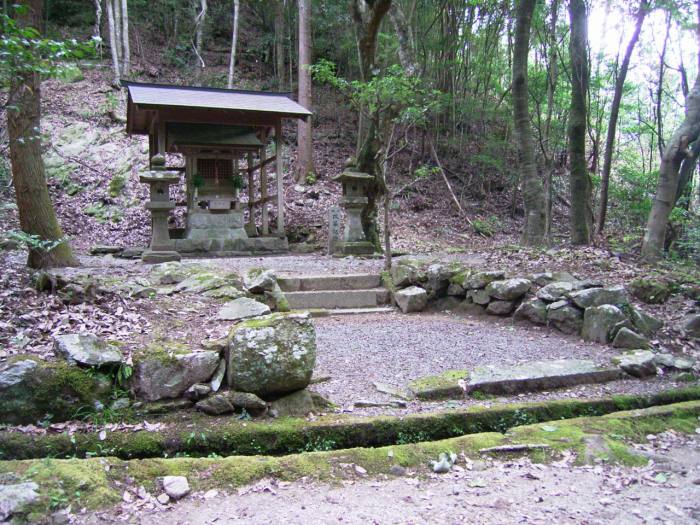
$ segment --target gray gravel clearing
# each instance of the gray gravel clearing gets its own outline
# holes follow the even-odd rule
[[[268,524],[311,525],[332,523],[347,524],[543,524],[628,524],[661,523],[679,525],[698,523],[700,519],[700,448],[697,441],[672,434],[669,441],[662,434],[655,447],[644,446],[654,454],[655,463],[639,468],[603,465],[591,466],[574,466],[572,455],[547,465],[533,464],[526,459],[510,461],[458,461],[457,467],[449,474],[420,476],[410,470],[405,478],[345,479],[332,486],[306,479],[291,483],[263,480],[229,495],[219,493],[207,499],[201,494],[192,495],[182,502],[165,509],[140,510],[138,524],[202,525],[207,524]],[[79,523],[100,524],[124,523],[135,510],[124,505],[120,509],[88,516],[77,516]]]
[[[361,400],[384,402],[396,399],[377,391],[372,382],[376,381],[402,388],[411,380],[453,369],[472,369],[485,364],[512,364],[535,360],[571,358],[590,359],[599,364],[610,364],[610,360],[619,351],[545,328],[486,317],[465,318],[444,314],[418,315],[383,314],[321,318],[315,320],[317,332],[317,375],[330,375],[331,381],[314,385],[313,389],[350,411],[354,402]],[[478,404],[482,405],[505,400],[526,401],[571,397],[594,397],[616,393],[647,393],[679,386],[668,377],[649,380],[627,379],[600,385],[586,385],[544,393],[534,393],[482,403],[471,399],[434,403],[411,401],[406,409],[382,408],[365,408],[352,410],[359,415],[394,414]]]

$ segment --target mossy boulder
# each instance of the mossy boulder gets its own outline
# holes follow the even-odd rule
[[[273,416],[278,417],[304,417],[311,413],[320,413],[334,408],[333,404],[319,394],[305,389],[303,389],[278,399],[270,403],[270,411]]]
[[[206,382],[211,378],[219,365],[219,351],[205,351],[193,352],[185,345],[170,342],[162,344],[153,343],[134,357],[134,371],[131,380],[131,388],[136,396],[147,401],[156,401],[162,399],[171,399],[179,397],[194,384]]]
[[[80,409],[86,407],[91,411],[97,402],[106,403],[112,389],[112,379],[105,375],[89,370],[82,369],[62,361],[48,363],[29,356],[20,356],[15,358],[0,371],[0,422],[10,424],[31,424],[43,419],[54,421],[63,421],[73,418]]]
[[[672,286],[668,281],[659,279],[652,279],[640,278],[632,281],[629,286],[632,295],[639,300],[647,304],[662,304],[666,302],[672,293]]]
[[[605,304],[600,306],[589,307],[585,310],[583,324],[581,334],[583,339],[600,343],[605,344],[611,340],[613,329],[616,325],[626,319],[625,315],[620,308],[610,304]]]
[[[315,329],[308,314],[288,314],[277,313],[245,321],[233,328],[227,353],[227,381],[230,388],[237,391],[254,393],[264,399],[270,399],[305,388],[309,384],[315,364],[316,352],[316,336]]]

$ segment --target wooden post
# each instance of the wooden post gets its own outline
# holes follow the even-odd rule
[[[255,224],[253,202],[255,198],[254,184],[253,163],[253,156],[251,152],[247,153],[248,177],[248,203],[249,219],[248,224],[250,224],[251,232]]]
[[[283,166],[282,147],[282,127],[281,120],[278,120],[275,126],[275,145],[277,184],[277,234],[279,238],[285,238],[284,203]]]
[[[165,123],[159,119],[157,124],[158,132],[157,138],[158,142],[158,154],[165,156],[166,152],[166,128]]]
[[[269,235],[269,210],[267,201],[268,195],[268,185],[266,165],[265,161],[267,153],[267,136],[265,131],[263,131],[262,136],[263,147],[260,151],[260,187],[262,211],[262,235],[265,236]]]
[[[233,174],[234,178],[240,176],[239,165],[239,158],[237,157],[232,160],[233,168]],[[235,190],[235,197],[234,208],[236,211],[240,210],[240,191],[237,187]]]

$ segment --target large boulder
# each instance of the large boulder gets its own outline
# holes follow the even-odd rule
[[[228,302],[223,305],[216,316],[220,320],[237,321],[237,320],[269,314],[271,310],[268,305],[246,297],[239,298]]]
[[[131,386],[136,396],[147,401],[156,401],[162,399],[172,399],[180,396],[193,385],[199,383],[206,383],[214,374],[220,362],[219,353],[215,351],[190,352],[188,347],[172,344],[159,345],[153,344],[135,356],[134,361],[134,370],[131,380]]]
[[[509,301],[495,300],[490,302],[486,308],[486,313],[493,315],[506,316],[513,312],[515,305],[514,301]]]
[[[547,304],[539,299],[535,298],[528,301],[523,302],[514,313],[514,317],[517,319],[527,320],[533,323],[544,325],[547,321]]]
[[[315,329],[307,313],[301,314],[286,314],[276,313],[257,319],[245,321],[233,328],[227,353],[227,381],[230,388],[237,391],[253,393],[264,399],[268,399],[305,388],[309,384],[315,364],[316,350],[316,338]]]
[[[632,352],[626,353],[614,358],[613,362],[619,365],[622,370],[630,375],[640,378],[656,375],[657,371],[655,360],[655,354],[648,350],[639,350]]]
[[[583,321],[583,312],[565,300],[562,300],[552,303],[547,306],[547,322],[561,331],[568,334],[576,335],[580,333]]]
[[[5,522],[14,515],[20,514],[25,508],[39,500],[39,486],[34,482],[25,482],[13,484],[0,484],[0,522]],[[18,523],[25,521],[19,520]]]
[[[26,424],[35,423],[47,417],[54,421],[63,421],[74,418],[81,409],[94,410],[95,405],[107,403],[112,391],[112,379],[105,375],[80,368],[62,361],[48,363],[28,356],[26,358],[18,357],[0,369],[0,423],[15,424]]]
[[[673,291],[671,285],[667,280],[639,278],[632,281],[629,286],[631,294],[636,298],[641,301],[648,304],[661,304],[667,301]]]
[[[645,337],[626,327],[621,327],[614,336],[612,343],[612,347],[627,349],[644,349],[649,348],[649,340]]]
[[[484,289],[470,289],[466,294],[466,299],[471,302],[475,304],[484,306],[488,304],[491,300],[489,293]]]
[[[609,342],[612,336],[613,329],[615,325],[625,320],[626,318],[623,312],[616,306],[609,304],[602,304],[604,305],[590,307],[585,310],[583,324],[581,334],[583,339],[600,343],[605,344]]]
[[[700,314],[695,314],[686,318],[683,323],[682,327],[684,331],[689,337],[694,338],[700,338]]]
[[[433,300],[445,296],[450,283],[450,279],[456,272],[446,265],[441,263],[436,263],[428,266],[423,284],[423,286],[426,291],[429,300]]]
[[[604,288],[588,288],[569,293],[568,296],[579,308],[586,308],[604,305],[622,305],[628,303],[628,298],[626,290],[623,286],[616,286]]]
[[[302,417],[306,416],[310,413],[318,413],[333,408],[333,404],[317,393],[305,389],[293,393],[278,399],[270,403],[270,414],[274,417]]]
[[[574,285],[572,282],[562,281],[554,282],[545,286],[538,291],[536,295],[538,299],[549,302],[554,302],[559,300],[568,293],[574,291]]]
[[[519,299],[530,290],[532,283],[527,279],[519,278],[505,280],[493,281],[486,286],[487,293],[492,297],[501,301],[513,301]]]
[[[428,294],[423,288],[416,286],[412,286],[398,291],[394,294],[394,298],[397,304],[403,313],[417,312],[422,311],[426,307],[428,299]]]
[[[64,358],[70,363],[93,367],[108,366],[119,365],[122,361],[122,355],[118,347],[111,345],[100,339],[93,334],[66,334],[54,336],[54,353]]]
[[[627,310],[628,312],[629,318],[636,330],[647,337],[651,337],[659,330],[663,327],[663,322],[660,320],[630,305]]]
[[[421,269],[425,264],[425,261],[409,259],[402,259],[392,266],[391,272],[392,280],[395,286],[400,288],[415,284],[422,278],[425,278]]]

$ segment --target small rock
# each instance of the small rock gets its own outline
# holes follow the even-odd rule
[[[464,288],[459,284],[455,283],[450,283],[447,290],[447,294],[450,296],[458,297],[462,297],[464,296],[466,292]]]
[[[226,363],[225,359],[221,359],[217,368],[213,375],[209,385],[211,392],[218,392],[224,379],[226,370]]]
[[[170,496],[166,493],[162,493],[156,497],[157,501],[162,505],[167,505],[170,501]]]
[[[148,286],[146,287],[139,287],[135,289],[130,293],[130,297],[138,299],[141,298],[149,298],[155,296],[157,292],[156,288]]]
[[[547,318],[548,322],[564,333],[575,335],[580,333],[583,321],[583,314],[580,309],[576,308],[567,301],[562,300],[547,305]]]
[[[398,291],[394,294],[394,298],[397,304],[403,313],[418,312],[423,310],[427,304],[427,292],[422,288],[416,286],[412,286]]]
[[[696,362],[688,358],[678,357],[668,353],[663,353],[661,354],[656,354],[654,358],[655,365],[659,367],[682,371],[692,370]]]
[[[244,286],[251,294],[261,294],[265,292],[272,292],[277,282],[275,272],[272,270],[263,270],[255,269],[248,271],[244,277]]]
[[[119,398],[115,400],[110,404],[110,409],[114,411],[118,411],[128,409],[131,404],[131,400],[128,398]]]
[[[190,491],[190,489],[187,478],[183,476],[165,476],[163,479],[163,489],[168,496],[174,500],[178,500],[187,495]]]
[[[138,247],[129,247],[123,249],[120,253],[116,254],[117,257],[125,259],[139,259],[142,255],[145,252],[146,248]]]
[[[333,404],[329,401],[319,394],[304,389],[278,399],[270,403],[270,412],[275,414],[275,417],[304,417],[311,413],[318,413],[326,411],[333,408]]]
[[[203,384],[199,383],[191,386],[185,391],[183,395],[188,399],[195,401],[199,400],[204,398],[212,392],[211,387],[207,384]]]
[[[124,248],[119,246],[97,245],[90,248],[90,255],[101,255],[114,254],[118,254],[122,252]]]
[[[502,280],[506,274],[501,271],[487,271],[485,272],[478,272],[468,277],[463,285],[465,289],[479,289],[484,288],[493,281]]]
[[[88,366],[102,366],[117,365],[122,362],[122,354],[116,346],[109,344],[98,338],[93,334],[66,334],[54,336],[54,353],[63,357],[70,363]]]
[[[196,404],[196,408],[210,415],[220,415],[237,411],[245,410],[249,413],[254,416],[262,415],[267,409],[267,404],[256,395],[251,393],[237,392],[230,391],[215,395],[201,401]]]
[[[466,295],[466,299],[470,301],[475,304],[484,306],[488,304],[491,300],[489,293],[484,289],[475,289],[473,290],[469,290]]]
[[[490,302],[486,308],[486,312],[493,315],[505,316],[510,314],[513,310],[515,305],[515,301],[508,301],[496,300]]]
[[[407,469],[401,465],[395,464],[390,467],[389,473],[394,476],[398,477],[402,477],[406,475],[407,473]]]
[[[174,272],[170,271],[171,272],[167,272],[160,276],[159,280],[159,284],[165,286],[178,284],[185,280],[186,276],[183,274],[178,272]]]

